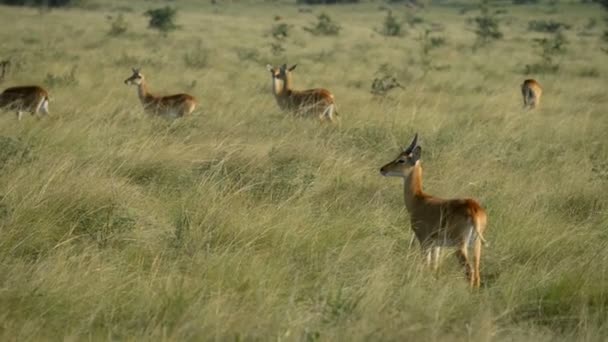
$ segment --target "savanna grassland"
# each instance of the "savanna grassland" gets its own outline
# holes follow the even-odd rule
[[[334,341],[343,340],[442,341],[602,341],[608,339],[608,62],[600,37],[606,28],[599,5],[568,3],[517,6],[497,1],[502,39],[474,48],[476,37],[469,19],[479,14],[474,4],[443,3],[414,11],[398,5],[390,6],[398,21],[420,17],[403,24],[401,37],[385,37],[380,33],[386,14],[380,3],[319,7],[303,14],[294,3],[200,3],[196,1],[93,1],[82,7],[48,11],[0,6],[0,59],[11,58],[13,66],[0,88],[21,84],[40,84],[49,89],[51,116],[40,120],[27,116],[19,123],[12,112],[2,112],[0,123],[0,340],[231,340]],[[411,232],[400,179],[380,177],[379,167],[394,158],[416,131],[420,134],[426,191],[441,197],[477,197],[490,215],[482,263],[482,288],[471,292],[452,252],[444,252],[438,275],[429,274],[417,245],[408,249]],[[334,126],[280,112],[273,96],[266,64],[296,63],[295,88],[326,87],[335,94],[342,124]],[[174,121],[145,116],[134,89],[123,84],[133,67],[140,67],[153,93],[189,92],[201,103],[193,116]],[[529,30],[530,20],[552,20],[568,24],[565,50],[552,58],[559,70],[525,74],[526,66],[542,62],[536,39],[553,35]],[[176,6],[179,29],[165,36],[147,28],[146,10],[167,5]],[[545,92],[539,110],[523,111],[519,85],[528,76],[540,80]],[[323,12],[342,26],[338,36],[316,36],[305,30]],[[380,96],[370,94],[372,80],[384,72],[404,86]],[[120,13],[129,26],[124,34],[107,34]],[[286,38],[273,38],[272,27],[281,23],[289,24]],[[420,40],[428,27],[434,40]]]

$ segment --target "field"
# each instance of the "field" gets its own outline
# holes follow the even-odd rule
[[[91,2],[83,7],[45,11],[36,9],[0,6],[0,59],[10,58],[14,64],[0,88],[21,84],[40,84],[49,89],[51,117],[39,119],[27,115],[18,123],[13,112],[2,112],[0,122],[0,341],[60,340],[409,341],[605,341],[608,337],[608,92],[608,59],[599,37],[606,28],[599,5],[577,3],[523,5],[497,4],[503,38],[480,47],[468,19],[480,15],[475,6],[449,2],[416,10],[376,3],[312,8],[312,13],[298,11],[299,6],[289,3],[123,1]],[[417,131],[420,135],[426,192],[443,197],[476,197],[490,215],[482,263],[482,289],[470,291],[452,251],[443,251],[441,268],[435,276],[426,267],[417,245],[408,248],[411,232],[400,179],[380,177],[379,167],[396,157]],[[295,88],[327,87],[335,94],[342,123],[334,126],[280,112],[273,96],[266,64],[297,63]],[[193,116],[173,121],[144,115],[134,88],[123,84],[133,67],[140,67],[153,93],[189,92],[201,103]],[[568,23],[566,52],[554,56],[558,71],[525,74],[525,66],[540,62],[540,48],[534,39],[554,36],[528,29],[530,20],[551,20]],[[178,7],[177,30],[164,35],[148,28],[143,11],[168,4]],[[531,76],[545,87],[539,109],[523,111],[519,85]],[[342,26],[338,36],[316,36],[305,30],[324,12]],[[387,13],[387,6],[398,20],[416,17],[400,37],[386,37],[379,33]],[[382,73],[396,78],[402,86],[382,96],[370,94],[372,81]],[[108,35],[112,23],[120,13],[129,26],[124,34]],[[271,35],[272,26],[288,23],[288,36],[280,41]],[[425,55],[423,33],[430,26],[435,39]]]

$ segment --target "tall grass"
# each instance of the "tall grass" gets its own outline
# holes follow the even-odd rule
[[[2,54],[19,62],[3,84],[43,83],[45,75],[73,75],[75,82],[48,85],[52,98],[50,119],[16,121],[12,112],[0,116],[0,340],[73,339],[110,340],[531,340],[538,341],[605,340],[608,335],[608,247],[606,111],[608,104],[605,55],[595,47],[598,37],[566,31],[570,44],[558,73],[538,78],[545,90],[540,110],[523,112],[519,87],[523,78],[523,66],[536,58],[532,40],[540,34],[525,31],[533,13],[526,7],[506,7],[503,40],[486,49],[471,50],[475,40],[457,6],[431,7],[418,14],[427,23],[443,23],[445,43],[432,51],[435,62],[450,68],[423,72],[417,62],[417,33],[389,40],[374,32],[385,16],[374,4],[322,8],[342,25],[339,37],[314,37],[301,29],[315,17],[287,4],[221,4],[214,7],[193,2],[178,3],[180,28],[167,38],[145,28],[146,2],[132,2],[119,8],[130,27],[123,35],[109,38],[107,14],[116,12],[118,3],[101,4],[96,10],[74,9],[48,12],[2,7],[0,13]],[[426,191],[442,197],[470,196],[479,199],[489,212],[488,246],[482,257],[482,290],[471,293],[453,255],[446,252],[437,276],[427,271],[417,248],[407,249],[411,234],[400,181],[379,176],[378,167],[395,157],[416,131],[421,137]],[[326,87],[334,92],[342,120],[340,128],[280,113],[272,95],[266,63],[299,63],[294,76],[295,88]],[[200,108],[190,117],[173,122],[144,115],[135,90],[123,84],[132,67],[141,67],[153,93],[189,92],[200,100]],[[401,74],[411,75],[403,87],[379,99],[368,92],[376,70],[384,63],[396,66]],[[597,12],[591,5],[561,4],[549,17],[577,28]],[[283,56],[274,56],[269,48],[272,19],[278,13],[292,26]],[[183,59],[203,42],[206,65],[188,69]],[[255,51],[256,59],[242,59],[242,50]],[[580,76],[592,66],[599,77]]]

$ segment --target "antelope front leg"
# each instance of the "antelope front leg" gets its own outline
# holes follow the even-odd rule
[[[439,266],[439,259],[440,255],[441,247],[435,246],[432,249],[432,269],[435,274],[438,270]]]

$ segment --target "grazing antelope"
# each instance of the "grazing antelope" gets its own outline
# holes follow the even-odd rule
[[[336,123],[338,114],[337,112],[333,94],[328,90],[320,88],[298,91],[292,89],[292,77],[291,72],[296,68],[296,64],[287,69],[287,64],[277,67],[267,65],[268,72],[270,71],[272,78],[273,92],[279,107],[283,110],[291,111],[300,114],[305,114],[317,116],[321,121],[328,120]]]
[[[150,114],[155,115],[173,117],[180,117],[191,114],[194,110],[197,104],[196,99],[192,96],[185,93],[167,96],[156,96],[148,92],[147,86],[145,80],[144,75],[140,73],[139,69],[132,68],[133,74],[123,82],[128,85],[133,84],[138,86],[138,94],[145,111]]]
[[[540,84],[536,80],[532,79],[527,79],[521,84],[522,97],[523,95],[524,108],[534,109],[539,105],[542,92],[542,88]]]
[[[49,115],[48,107],[49,99],[49,95],[47,91],[41,87],[37,86],[19,86],[5,89],[0,95],[0,108],[3,108],[16,111],[18,120],[21,120],[23,112],[29,112],[33,115],[41,112],[45,115]]]
[[[471,287],[480,287],[480,270],[481,244],[485,242],[483,235],[487,222],[487,217],[485,212],[478,202],[472,199],[441,199],[425,193],[422,188],[421,148],[417,143],[417,133],[409,147],[402,152],[395,160],[383,166],[380,171],[383,176],[404,177],[404,189],[405,205],[410,215],[411,226],[418,240],[427,259],[427,263],[436,271],[438,267],[438,261],[441,247],[458,246],[457,257],[464,267]],[[469,261],[468,251],[472,244],[474,248],[473,268]]]

